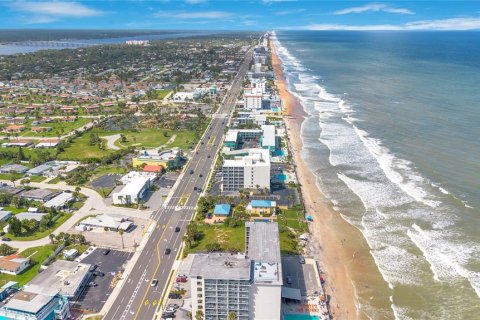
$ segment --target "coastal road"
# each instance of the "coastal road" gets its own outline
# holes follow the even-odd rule
[[[201,194],[196,188],[203,188],[210,172],[213,170],[215,157],[221,147],[224,131],[230,118],[238,96],[242,88],[242,83],[253,56],[253,50],[249,50],[246,55],[232,84],[219,109],[212,119],[209,127],[199,143],[190,162],[186,166],[182,179],[177,186],[170,201],[160,209],[152,214],[152,218],[157,222],[156,227],[152,232],[135,265],[125,282],[112,306],[105,316],[103,320],[148,320],[153,319],[157,307],[160,302],[162,292],[168,283],[173,265],[181,247],[183,237],[186,231],[186,227],[194,215],[197,202]],[[159,280],[157,286],[150,286],[153,279]],[[167,248],[171,250],[170,254],[164,253]],[[175,232],[176,226],[180,227],[180,232]]]

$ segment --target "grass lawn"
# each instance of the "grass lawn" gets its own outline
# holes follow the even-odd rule
[[[31,267],[21,274],[16,276],[4,274],[0,274],[0,285],[4,285],[7,281],[17,281],[21,285],[23,285],[29,281],[37,275],[41,264],[44,260],[54,252],[54,245],[47,245],[38,247],[34,247],[27,249],[19,254],[20,256],[25,257],[29,257],[31,254],[32,263]]]
[[[165,145],[174,136],[176,137],[172,143],[167,145],[167,147],[178,147],[184,149],[190,148],[194,140],[194,132],[181,130],[177,131],[162,129],[144,129],[137,132],[124,130],[116,132],[118,134],[124,134],[127,140],[128,141],[122,143],[119,138],[115,143],[116,147],[124,148],[130,146],[138,146],[150,148]],[[109,132],[109,134],[99,134],[102,135],[116,134]]]
[[[102,158],[108,155],[113,152],[110,150],[103,150],[98,147],[98,145],[90,145],[90,138],[88,133],[80,137],[75,139],[73,143],[63,152],[58,156],[58,160],[76,160],[80,161],[91,158]]]
[[[299,253],[297,249],[297,243],[296,236],[289,230],[287,229],[282,232],[281,231],[279,235],[280,241],[280,250],[282,255],[287,255],[292,254],[294,255]]]
[[[19,174],[13,174],[15,175],[9,174],[0,173],[0,180],[6,180],[11,181],[12,176],[17,180],[23,177],[23,175]]]
[[[234,228],[227,227],[222,224],[218,225],[206,225],[199,225],[198,230],[203,233],[201,240],[195,245],[191,248],[186,247],[185,254],[193,253],[198,252],[203,252],[207,251],[206,246],[209,244],[216,243],[220,244],[222,250],[229,250],[236,251],[245,252],[245,226],[238,226]]]
[[[26,234],[19,236],[15,236],[9,233],[8,233],[4,236],[11,238],[12,240],[23,241],[28,241],[37,240],[47,236],[53,232],[55,230],[62,224],[72,216],[72,214],[66,214],[66,213],[57,220],[55,222],[53,226],[49,228],[44,231],[38,231],[31,234]]]
[[[28,179],[32,182],[41,182],[47,178],[43,176],[30,176]]]
[[[48,182],[50,184],[55,184],[61,181],[61,178],[59,177],[57,177],[53,179]]]
[[[98,177],[100,177],[106,174],[123,174],[127,173],[127,171],[124,167],[112,166],[99,166],[94,170],[94,174],[91,180],[93,180]]]
[[[27,211],[28,208],[17,208],[14,206],[7,206],[9,207],[4,207],[4,210],[6,211],[10,211],[13,213],[11,214],[16,214]]]
[[[95,119],[83,118],[79,118],[73,122],[68,122],[57,120],[50,123],[44,123],[37,126],[42,127],[50,127],[53,129],[47,132],[41,132],[37,133],[29,130],[25,130],[22,136],[49,137],[55,137],[62,136],[71,132],[94,120]]]

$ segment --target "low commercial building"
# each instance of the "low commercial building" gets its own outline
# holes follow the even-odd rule
[[[68,192],[64,192],[59,194],[45,203],[44,206],[47,208],[54,208],[58,209],[66,207],[68,204],[74,200],[73,194]]]
[[[276,201],[266,200],[253,200],[247,205],[246,209],[247,213],[255,215],[267,215],[269,216],[275,213],[276,205]]]
[[[33,286],[47,290],[49,289],[53,289],[59,292],[59,294],[71,300],[75,300],[79,295],[88,282],[91,274],[89,270],[91,266],[90,264],[81,263],[73,261],[61,260],[57,260],[39,274],[28,283],[27,288]]]
[[[270,189],[270,155],[268,150],[260,149],[250,149],[248,155],[234,160],[225,160],[222,169],[223,178],[222,190],[228,192],[237,191],[243,189]]]
[[[132,165],[135,167],[139,167],[143,165],[147,165],[160,166],[167,169],[173,170],[182,168],[184,161],[182,150],[178,148],[174,148],[169,150],[158,151],[157,149],[153,150],[144,150],[140,151],[136,158],[132,158]]]
[[[18,174],[22,174],[26,173],[29,169],[28,167],[18,164],[7,164],[0,167],[0,173],[9,174],[13,172],[14,173]]]
[[[0,257],[0,273],[8,274],[12,275],[16,275],[20,274],[27,269],[30,265],[30,259],[18,256],[19,255],[12,254],[14,255],[11,255]]]
[[[44,189],[31,189],[21,193],[20,197],[24,198],[25,199],[35,201],[39,201],[44,203],[48,201],[61,193],[60,192],[56,190]]]
[[[211,253],[189,254],[179,267],[178,274],[185,274],[190,277],[190,282],[192,314],[202,311],[206,320],[226,319],[231,312],[235,313],[237,318],[243,320],[251,319],[260,320],[279,320],[281,307],[282,269],[279,242],[278,225],[274,222],[246,222],[246,246],[247,250],[245,254]]]
[[[26,220],[32,220],[32,219],[37,221],[40,222],[43,216],[47,215],[47,213],[41,213],[35,212],[37,213],[31,212],[22,212],[15,215],[16,218],[21,221]]]
[[[134,224],[126,218],[122,216],[115,216],[103,214],[93,217],[89,217],[79,223],[79,230],[86,230],[90,228],[99,228],[103,229],[107,228],[108,230],[115,231],[121,230],[126,231],[130,229]]]
[[[138,177],[134,178],[124,186],[122,190],[113,194],[113,203],[118,205],[131,204],[138,204],[141,199],[143,199],[150,187],[151,183],[150,178],[146,177]]]
[[[68,319],[70,315],[69,303],[67,298],[60,295],[58,290],[31,285],[21,291],[18,291],[7,303],[0,308],[0,319],[11,320],[11,319],[26,320],[61,320]]]
[[[12,216],[12,212],[10,211],[6,211],[2,209],[4,208],[0,208],[0,221],[6,221]]]

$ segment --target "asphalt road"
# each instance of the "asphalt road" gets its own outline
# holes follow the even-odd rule
[[[210,171],[213,170],[215,156],[221,147],[223,135],[237,98],[242,88],[242,83],[253,56],[253,51],[249,50],[233,82],[231,87],[217,113],[213,118],[207,132],[199,143],[191,160],[187,165],[184,176],[175,191],[173,196],[168,204],[152,214],[157,224],[127,280],[125,282],[117,298],[104,318],[106,320],[125,320],[129,319],[148,320],[153,318],[164,288],[166,287],[174,261],[180,249],[187,225],[195,213],[195,206],[200,196],[200,192],[194,191],[194,187],[203,188]],[[158,279],[157,286],[151,287],[152,279]],[[172,252],[167,256],[164,252],[168,247]],[[180,232],[174,232],[177,226],[181,228]],[[193,174],[189,173],[193,170]]]

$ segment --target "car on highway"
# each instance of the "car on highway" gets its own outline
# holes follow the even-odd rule
[[[176,227],[175,228],[175,232],[179,232],[180,231],[180,227],[178,226]]]
[[[200,174],[199,176],[200,178],[203,177],[203,174]]]
[[[197,191],[197,187],[195,186],[193,190],[196,191]]]
[[[171,253],[171,249],[169,248],[168,247],[165,251],[165,255],[169,255]]]
[[[209,156],[208,154],[207,158],[211,158],[210,154]]]
[[[192,175],[194,172],[192,168],[189,173]]]
[[[158,282],[158,279],[153,279],[151,283],[151,287],[153,287],[157,286]]]

